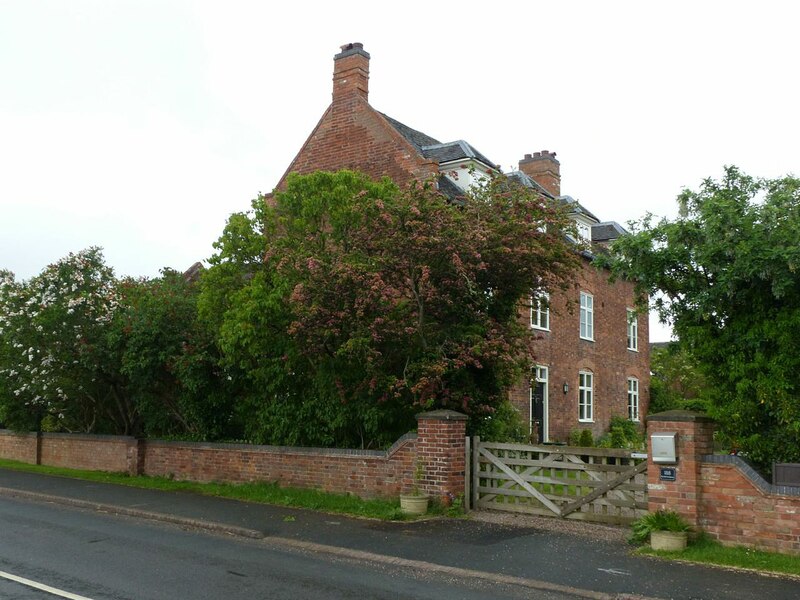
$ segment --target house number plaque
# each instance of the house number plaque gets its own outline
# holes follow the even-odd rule
[[[676,481],[676,468],[672,467],[660,467],[660,481]]]

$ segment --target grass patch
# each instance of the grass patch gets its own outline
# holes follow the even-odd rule
[[[29,464],[0,458],[0,468],[56,476],[149,489],[168,491],[185,491],[210,496],[221,497],[252,502],[298,508],[305,508],[319,511],[386,520],[409,520],[408,516],[401,512],[398,500],[386,499],[362,499],[352,495],[328,493],[315,490],[281,487],[275,483],[264,482],[237,484],[215,483],[202,483],[174,480],[162,477],[132,476],[120,473],[81,470]],[[449,514],[447,510],[433,506],[431,512],[435,514]]]
[[[677,559],[691,562],[749,569],[761,572],[768,572],[789,575],[800,576],[800,557],[796,556],[758,550],[741,546],[731,547],[725,546],[705,535],[701,535],[697,540],[691,541],[685,550],[677,552],[654,551],[648,547],[642,547],[636,552],[643,554],[669,559]]]

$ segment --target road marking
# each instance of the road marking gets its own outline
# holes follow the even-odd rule
[[[61,590],[21,577],[8,573],[0,571],[0,577],[30,587],[70,600],[91,600],[89,598]]]
[[[631,576],[631,573],[627,571],[615,569],[610,569],[598,568],[599,571],[605,572],[610,574],[617,575]]]

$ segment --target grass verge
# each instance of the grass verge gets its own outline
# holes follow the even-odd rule
[[[800,577],[800,557],[758,550],[741,546],[731,547],[725,546],[705,535],[701,535],[698,539],[691,542],[685,550],[676,552],[655,551],[647,547],[640,548],[637,553],[669,559],[675,559],[691,562],[748,569],[760,572],[767,572]]]
[[[408,516],[401,512],[398,501],[390,499],[362,499],[352,495],[329,493],[315,490],[281,487],[275,483],[252,483],[236,484],[177,481],[162,477],[130,476],[125,474],[96,471],[89,471],[29,464],[0,458],[0,468],[106,483],[116,484],[140,488],[170,491],[183,491],[206,495],[281,506],[310,509],[325,512],[351,515],[361,517],[385,520],[410,520]],[[434,504],[429,514],[447,514],[446,510]]]

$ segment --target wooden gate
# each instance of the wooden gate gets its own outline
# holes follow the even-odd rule
[[[620,449],[588,448],[560,446],[535,446],[482,442],[477,437],[472,439],[471,484],[471,506],[475,509],[491,509],[610,523],[627,524],[647,512],[647,455]]]

